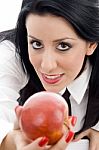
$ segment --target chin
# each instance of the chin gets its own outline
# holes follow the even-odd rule
[[[44,86],[44,88],[45,90],[51,92],[58,93],[62,90],[60,89],[53,88],[51,87],[52,88],[47,87]]]
[[[43,86],[45,90],[51,92],[58,93],[66,87],[66,86],[53,85],[49,85],[42,83]]]

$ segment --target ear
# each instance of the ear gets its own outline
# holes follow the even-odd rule
[[[97,42],[91,42],[89,43],[88,44],[88,48],[86,52],[86,55],[92,55],[96,48],[98,44]]]

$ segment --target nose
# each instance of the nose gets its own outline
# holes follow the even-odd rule
[[[57,68],[57,64],[56,55],[53,53],[49,52],[45,52],[42,57],[41,65],[42,71],[46,73],[50,73],[51,72]]]

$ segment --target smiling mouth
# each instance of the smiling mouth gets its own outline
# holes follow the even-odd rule
[[[63,74],[58,74],[52,75],[42,74],[42,77],[45,82],[49,84],[54,84],[60,81],[62,78],[64,74],[62,73]]]

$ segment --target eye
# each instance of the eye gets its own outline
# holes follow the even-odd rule
[[[33,49],[39,49],[43,48],[43,46],[41,42],[37,41],[31,41],[31,42]]]
[[[61,42],[57,47],[57,49],[61,51],[65,51],[71,48],[72,47],[71,44],[70,44],[66,42]]]

